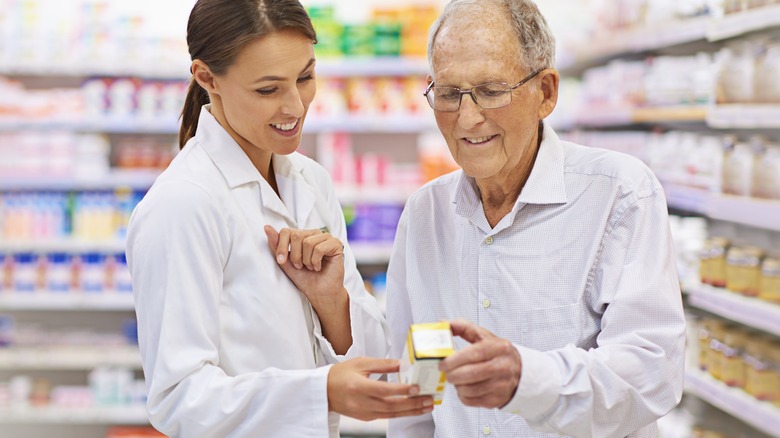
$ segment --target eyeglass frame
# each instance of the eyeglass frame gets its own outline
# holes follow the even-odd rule
[[[512,102],[511,97],[511,92],[523,85],[535,77],[547,68],[541,68],[532,73],[513,86],[508,86],[508,84],[501,82],[491,82],[480,84],[465,90],[463,90],[457,87],[441,87],[444,88],[451,88],[458,91],[459,95],[458,105],[456,109],[450,111],[442,110],[438,110],[434,108],[432,102],[428,99],[428,95],[435,85],[435,81],[431,82],[426,89],[423,94],[430,106],[434,111],[447,112],[456,112],[460,110],[462,102],[462,97],[466,94],[470,95],[474,103],[482,109],[484,110],[497,109],[507,106]],[[473,93],[473,89],[491,84],[506,84],[508,87],[505,91],[510,93],[510,99],[508,103],[499,107],[487,108],[482,107]]]

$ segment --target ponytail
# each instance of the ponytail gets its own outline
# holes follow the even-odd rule
[[[205,89],[202,88],[193,77],[190,82],[181,115],[181,125],[179,133],[179,143],[180,149],[183,149],[188,140],[195,136],[198,124],[200,113],[202,106],[209,103],[209,96]]]

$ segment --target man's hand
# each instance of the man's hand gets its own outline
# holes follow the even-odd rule
[[[431,412],[433,408],[433,400],[431,396],[423,396],[413,397],[420,391],[416,386],[403,384],[378,381],[370,379],[369,375],[375,373],[379,374],[397,372],[399,368],[399,360],[362,357],[345,361],[332,366],[328,375],[327,387],[329,410],[365,421],[381,418],[393,418],[397,417],[419,415]]]
[[[447,374],[447,381],[454,385],[461,401],[467,406],[490,408],[501,408],[512,399],[519,384],[522,373],[522,360],[517,350],[511,342],[496,336],[490,331],[466,321],[459,320],[450,322],[453,335],[459,336],[472,344],[450,356],[440,363],[439,369]]]

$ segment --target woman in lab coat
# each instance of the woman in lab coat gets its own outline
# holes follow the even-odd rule
[[[187,39],[193,76],[182,113],[181,151],[134,211],[129,227],[127,249],[134,287],[140,346],[148,396],[147,406],[152,424],[162,432],[176,437],[338,437],[338,413],[367,420],[431,412],[431,397],[414,397],[417,387],[376,381],[368,375],[397,371],[398,361],[384,359],[387,347],[385,322],[372,297],[365,290],[346,239],[345,222],[328,174],[319,164],[295,152],[299,145],[304,119],[315,92],[314,28],[298,0],[198,0],[190,14]]]

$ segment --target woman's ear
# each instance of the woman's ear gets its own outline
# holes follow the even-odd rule
[[[215,78],[208,66],[200,59],[197,59],[192,62],[191,69],[193,76],[200,86],[210,94],[218,94],[216,89]]]
[[[560,78],[559,72],[553,68],[549,68],[540,73],[540,88],[543,95],[543,99],[540,105],[538,115],[540,119],[544,119],[552,113],[557,103]]]

